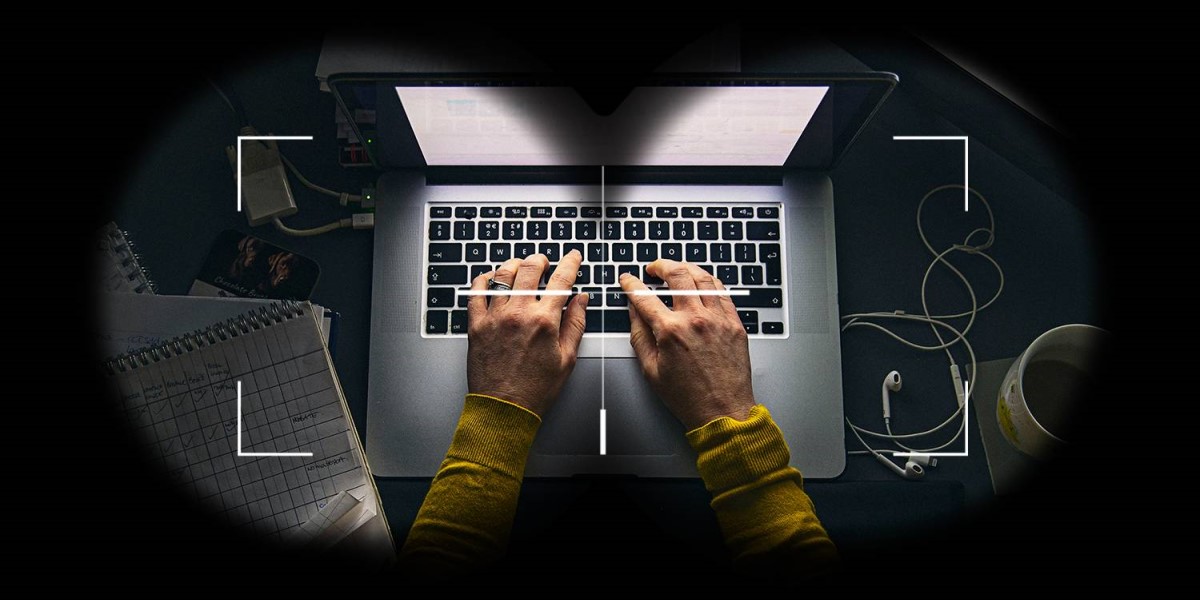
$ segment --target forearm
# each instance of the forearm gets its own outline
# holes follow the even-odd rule
[[[498,399],[479,395],[468,395],[453,441],[424,501],[401,552],[402,560],[410,570],[423,576],[441,575],[472,570],[494,561],[502,555],[507,545],[528,453],[541,421],[533,412]]]
[[[739,421],[726,417],[711,422],[687,434],[689,442],[698,453],[698,468],[706,486],[713,496],[712,505],[728,546],[739,566],[750,568],[770,566],[786,568],[789,573],[821,572],[828,569],[837,559],[836,549],[816,516],[812,502],[803,489],[803,479],[799,471],[789,466],[790,453],[782,434],[765,407],[759,405],[752,410],[747,420]]]

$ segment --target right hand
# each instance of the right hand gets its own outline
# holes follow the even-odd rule
[[[635,277],[624,273],[619,282],[628,297],[631,317],[631,343],[651,387],[689,432],[723,416],[745,421],[754,405],[747,335],[729,295],[675,295],[672,311],[655,295],[635,295],[637,290],[647,290],[646,286]],[[646,273],[664,280],[672,290],[724,290],[722,282],[695,265],[660,259],[646,266]]]

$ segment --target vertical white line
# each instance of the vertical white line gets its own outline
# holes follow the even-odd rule
[[[968,137],[963,137],[964,149],[964,210],[965,212],[969,211],[969,150]]]
[[[601,282],[601,296],[602,300],[601,307],[601,336],[600,340],[601,346],[601,410],[603,411],[605,407],[605,382],[606,360],[605,323],[603,318],[604,290],[603,284]],[[607,243],[603,234],[606,217],[605,194],[605,166],[601,165],[601,218],[598,236],[602,249]],[[602,256],[601,269],[607,263],[606,256]]]
[[[606,410],[602,408],[600,411],[600,446],[599,455],[606,455]]]
[[[970,411],[969,388],[969,380],[965,379],[963,380],[964,390],[964,451],[963,449],[964,456],[969,456],[969,433],[970,429],[969,422]]]
[[[240,137],[237,142],[236,152],[237,156],[236,189],[237,207],[237,212],[241,212],[242,208],[242,145]]]
[[[238,455],[242,457],[242,424],[241,420],[242,416],[242,388],[241,381],[237,380],[236,384],[237,394],[237,446]]]

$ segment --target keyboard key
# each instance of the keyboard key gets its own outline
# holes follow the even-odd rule
[[[523,259],[535,253],[535,245],[532,243],[518,243],[514,245],[514,253],[513,257],[519,259]]]
[[[472,281],[477,277],[483,274],[493,270],[490,265],[472,265],[470,268],[470,277]]]
[[[495,240],[500,238],[500,221],[480,221],[478,229],[478,239],[483,240]]]
[[[444,310],[429,310],[426,314],[426,333],[435,334],[443,334],[447,332],[447,328],[449,312]]]
[[[628,273],[635,278],[640,278],[640,267],[637,265],[619,265],[617,268],[617,280],[619,283],[621,275]]]
[[[591,287],[581,289],[581,292],[587,294],[589,298],[588,303],[588,307],[597,307],[602,306],[603,298],[603,291],[599,288]],[[589,314],[594,311],[588,311]]]
[[[564,257],[572,251],[570,250],[578,250],[582,260],[585,255],[585,245],[581,243],[564,243],[562,249]]]
[[[607,244],[603,243],[589,243],[587,246],[587,254],[586,258],[589,262],[600,263],[607,262],[608,259]]]
[[[783,322],[762,322],[762,333],[767,334],[784,334]]]
[[[738,310],[737,313],[742,323],[753,323],[757,324],[759,321],[758,311],[754,310]]]
[[[628,333],[630,329],[630,321],[628,309],[615,309],[611,310],[590,311],[586,312],[586,332],[595,333],[603,332],[608,333]]]
[[[506,208],[505,213],[506,218],[526,218],[527,214],[527,210],[526,207],[515,207],[511,206]]]
[[[463,294],[458,294],[457,299],[457,308],[467,308],[470,300],[471,296]],[[458,288],[462,291],[467,291],[471,288]]]
[[[686,252],[685,256],[687,261],[694,263],[705,262],[707,259],[706,244],[700,243],[688,243],[685,248]]]
[[[782,274],[780,248],[780,244],[762,244],[760,247],[760,256],[766,267],[766,285],[782,285]]]
[[[455,217],[461,219],[474,219],[477,214],[477,207],[455,207]]]
[[[450,334],[467,334],[467,322],[468,312],[464,310],[456,310],[451,312],[450,325]]]
[[[711,258],[712,262],[731,262],[731,245],[727,243],[710,243]]]
[[[779,224],[777,221],[763,222],[747,222],[746,231],[747,239],[752,240],[763,240],[776,241],[780,239]]]
[[[627,243],[614,243],[612,246],[613,261],[617,262],[632,262],[634,258],[633,244]]]
[[[614,265],[596,265],[594,268],[594,273],[593,284],[607,285],[615,283],[615,270]]]
[[[556,270],[557,266],[555,263],[549,263],[542,273],[541,280],[541,285],[546,286],[552,273]]]
[[[625,307],[628,305],[626,296],[622,288],[618,287],[610,287],[605,289],[605,296],[606,306],[613,307]]]
[[[682,245],[677,243],[663,243],[661,246],[661,258],[679,261],[683,260],[682,255]]]
[[[694,236],[694,223],[689,221],[675,221],[673,224],[674,240],[691,240]]]
[[[552,207],[546,206],[535,206],[530,208],[530,217],[536,219],[551,218],[553,211]]]
[[[606,208],[606,214],[607,218],[624,218],[627,216],[628,210],[626,207],[613,207],[611,206]]]
[[[434,308],[450,307],[454,302],[456,293],[454,288],[450,287],[431,287],[427,289],[427,307]]]
[[[677,218],[678,214],[678,209],[675,207],[658,207],[656,210],[656,216],[659,218]]]
[[[621,227],[619,223],[610,221],[608,221],[603,224],[603,239],[610,240],[617,240],[621,239]]]
[[[747,334],[757,334],[759,328],[757,324],[753,324],[743,323],[743,327],[745,328]]]
[[[576,207],[557,207],[555,210],[555,216],[559,218],[575,218],[578,211]]]
[[[572,227],[570,221],[556,221],[551,224],[551,238],[557,240],[571,239]]]
[[[729,221],[723,223],[723,232],[722,239],[727,240],[739,240],[743,239],[743,224],[740,222]]]
[[[503,237],[507,240],[519,240],[524,239],[524,224],[520,221],[505,221],[503,225]]]
[[[445,262],[456,263],[461,261],[462,245],[457,243],[434,243],[429,245],[428,250],[428,261],[432,263],[437,262]]]
[[[495,206],[487,206],[480,209],[480,216],[483,218],[501,218],[503,212],[501,207]]]
[[[451,217],[452,211],[451,207],[447,206],[431,206],[429,212],[431,218],[447,218]]]
[[[782,306],[782,289],[778,288],[751,288],[748,296],[730,296],[736,307],[743,308],[753,308],[757,307],[778,308]]]
[[[454,224],[454,240],[475,240],[475,223],[471,221],[456,221]]]
[[[452,266],[432,265],[428,267],[427,281],[429,284],[446,285],[467,284],[467,266]]]
[[[713,266],[711,265],[699,265],[700,268],[705,271],[710,275],[713,275],[715,271]]]
[[[649,218],[653,216],[653,210],[651,207],[643,206],[640,206],[631,208],[631,216],[635,218]]]
[[[734,218],[743,219],[750,218],[754,218],[754,209],[750,207],[734,207],[732,210],[732,214]]]
[[[657,259],[657,244],[653,243],[638,243],[636,246],[636,260],[639,262],[651,262]]]
[[[592,239],[596,239],[596,223],[592,221],[577,221],[575,224],[575,239],[587,240]]]
[[[490,246],[490,258],[491,262],[498,262],[502,263],[512,257],[512,249],[510,243],[492,243]]]
[[[577,272],[575,283],[575,285],[585,285],[590,283],[591,266],[580,266]]]
[[[449,221],[431,221],[429,227],[429,240],[449,240],[451,237],[451,229]]]
[[[701,207],[683,207],[681,213],[684,218],[703,218],[703,211]]]
[[[702,221],[698,223],[698,231],[697,235],[699,240],[719,240],[718,223],[714,221]]]
[[[591,206],[593,207],[583,207],[581,210],[581,217],[587,219],[600,219],[602,215],[600,207]]]
[[[743,263],[756,262],[755,244],[740,243],[734,245],[734,254],[736,262]]]
[[[649,239],[654,240],[666,240],[670,238],[669,222],[663,221],[651,221],[649,224]]]
[[[663,285],[665,282],[661,279],[652,275],[647,271],[643,279],[643,283],[648,286],[655,285]]]
[[[538,252],[545,255],[550,262],[557,262],[560,258],[560,244],[556,243],[542,243],[538,245]]]
[[[738,285],[738,268],[735,266],[723,266],[717,266],[716,271],[717,278],[725,285]]]
[[[548,223],[544,221],[529,221],[527,229],[527,239],[536,240],[543,240],[548,238]]]
[[[631,240],[640,240],[645,239],[645,221],[626,221],[624,224],[624,239]]]
[[[763,219],[777,219],[779,216],[779,209],[776,207],[759,207],[757,210],[757,217]],[[765,330],[764,333],[768,333]]]
[[[487,246],[483,243],[472,243],[466,245],[466,262],[488,262],[488,257]]]
[[[728,208],[724,207],[707,207],[706,213],[708,218],[728,218]]]
[[[756,265],[747,265],[742,267],[742,285],[761,285],[764,283],[763,276],[763,267]]]

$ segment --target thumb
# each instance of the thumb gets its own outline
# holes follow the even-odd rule
[[[559,339],[560,347],[565,350],[569,350],[572,356],[576,354],[586,328],[586,320],[585,313],[589,297],[588,293],[582,293],[575,296],[569,304],[562,316]]]
[[[644,373],[652,380],[657,380],[657,364],[658,350],[656,341],[650,328],[641,317],[636,307],[631,303],[629,307],[630,311],[631,329],[630,342],[643,368]]]

